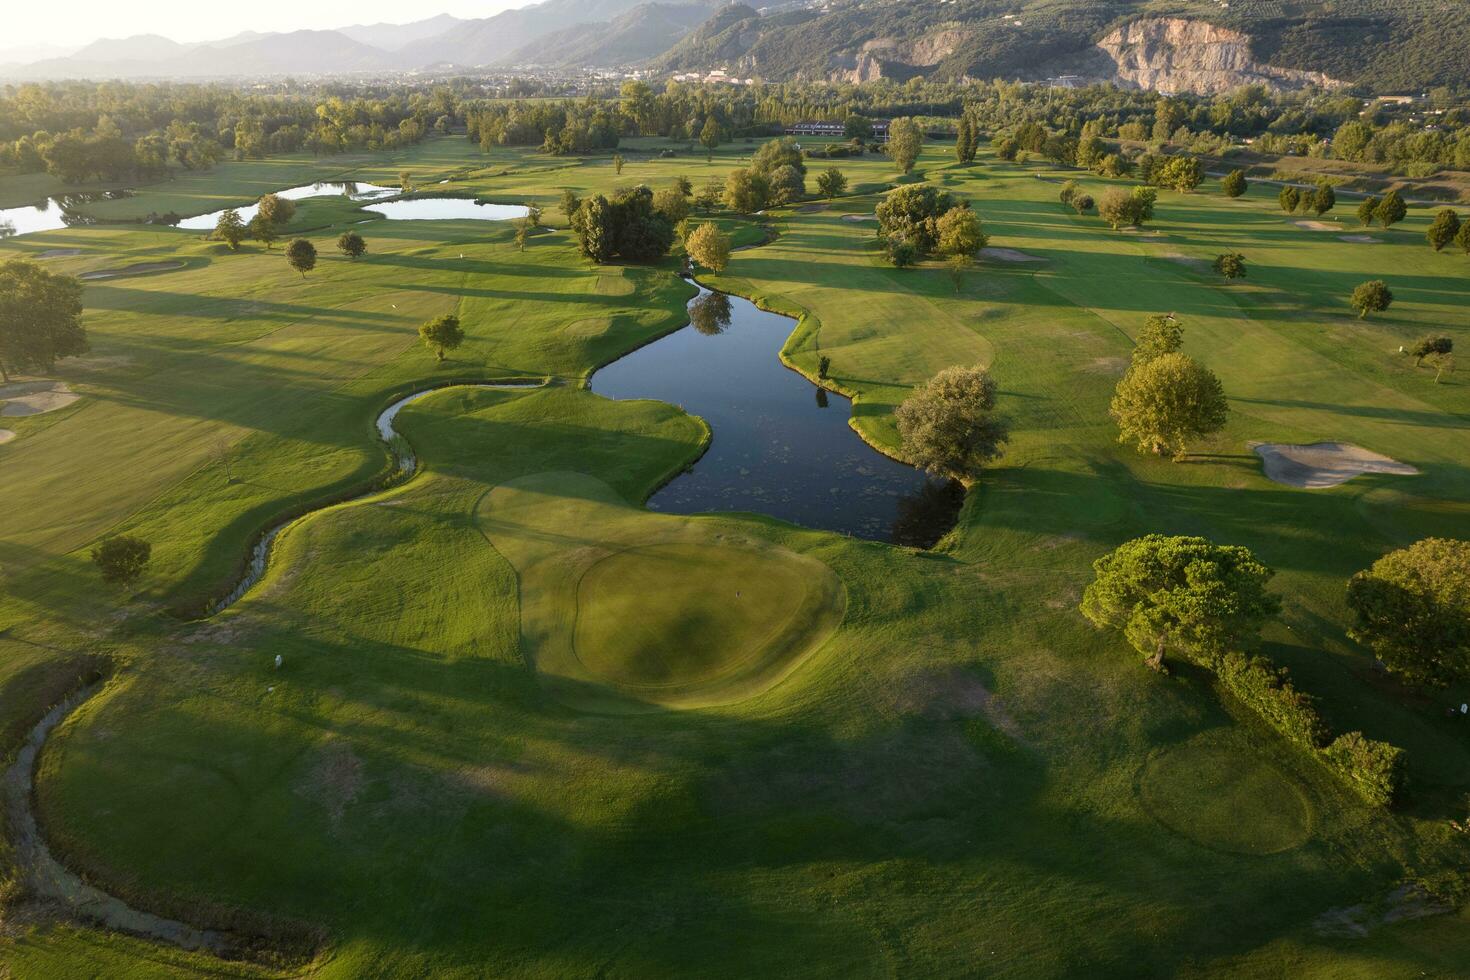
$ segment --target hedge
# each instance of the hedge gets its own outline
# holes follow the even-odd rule
[[[1277,667],[1267,658],[1232,652],[1215,664],[1217,678],[1226,689],[1288,740],[1310,752],[1369,804],[1386,807],[1394,802],[1403,785],[1404,750],[1389,743],[1372,740],[1355,731],[1344,734],[1329,743],[1330,731],[1316,708],[1316,699],[1295,689],[1286,670]]]

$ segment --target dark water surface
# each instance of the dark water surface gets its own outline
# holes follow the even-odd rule
[[[651,509],[683,514],[733,510],[760,512],[804,526],[928,548],[954,525],[964,491],[874,451],[849,427],[850,403],[845,397],[819,389],[780,362],[779,352],[794,326],[792,319],[764,311],[743,299],[702,289],[690,305],[692,324],[632,353],[594,373],[591,390],[614,399],[652,398],[678,405],[708,421],[714,436],[708,451],[690,471],[675,478],[648,501]]]

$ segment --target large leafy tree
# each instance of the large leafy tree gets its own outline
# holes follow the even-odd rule
[[[1359,284],[1353,291],[1349,301],[1362,320],[1366,318],[1370,312],[1381,312],[1389,307],[1394,298],[1392,293],[1383,280],[1371,280]]]
[[[76,278],[50,272],[33,262],[16,259],[0,264],[0,380],[9,381],[11,374],[30,371],[49,372],[58,359],[85,354],[89,348],[81,318],[82,308],[82,285]]]
[[[703,222],[689,236],[685,246],[688,255],[696,262],[718,273],[724,270],[729,260],[731,249],[730,240],[711,222]]]
[[[277,228],[283,227],[292,220],[296,212],[296,205],[294,201],[273,193],[264,195],[259,201],[258,206],[257,216]]]
[[[1435,251],[1440,251],[1454,240],[1460,230],[1461,222],[1457,213],[1452,208],[1439,210],[1426,233],[1426,239]]]
[[[110,537],[91,549],[90,557],[99,570],[104,582],[130,587],[141,576],[151,556],[151,546],[147,542],[132,536],[121,535]]]
[[[1369,569],[1358,573],[1347,584],[1347,603],[1356,619],[1349,634],[1372,649],[1389,669],[1411,683],[1438,686],[1470,678],[1470,541],[1430,537],[1380,558]]]
[[[818,175],[817,180],[818,191],[830,201],[844,192],[848,185],[848,179],[838,168],[830,168]]]
[[[668,217],[655,209],[653,192],[647,187],[639,186],[619,191],[611,201],[602,195],[597,195],[582,202],[572,216],[571,225],[583,254],[599,263],[605,263],[617,255],[627,261],[647,261],[666,255],[675,240],[674,226]]]
[[[358,232],[349,230],[340,235],[337,242],[338,249],[345,255],[354,260],[366,253],[367,249],[366,241]]]
[[[1221,181],[1222,192],[1228,197],[1237,198],[1245,194],[1248,188],[1248,182],[1243,170],[1237,169],[1228,173]]]
[[[968,207],[956,206],[941,215],[936,224],[938,236],[937,250],[944,255],[974,257],[989,243],[979,216]]]
[[[901,242],[910,245],[919,256],[929,255],[938,247],[940,238],[939,222],[942,217],[959,205],[949,193],[926,184],[912,184],[903,186],[889,194],[874,210],[879,221],[879,233],[890,245]]]
[[[904,451],[911,461],[930,472],[968,483],[977,479],[984,465],[999,456],[1008,436],[1007,426],[995,413],[996,384],[983,368],[955,366],[943,370],[917,388],[896,410],[895,416]]]
[[[1406,204],[1396,190],[1390,190],[1376,206],[1373,213],[1374,217],[1381,225],[1385,229],[1402,220],[1406,216],[1407,210]]]
[[[445,359],[447,352],[457,349],[463,343],[464,333],[458,316],[451,314],[444,314],[422,324],[417,331],[424,344],[435,352],[437,360],[442,363]]]
[[[911,172],[921,152],[924,138],[923,131],[913,118],[904,117],[893,120],[890,124],[887,149],[891,158],[903,173]]]
[[[1214,666],[1223,655],[1254,643],[1265,620],[1280,609],[1279,601],[1265,590],[1273,572],[1243,547],[1214,544],[1205,538],[1154,534],[1129,541],[1093,563],[1095,578],[1084,593],[1080,610],[1097,628],[1121,629],[1131,645],[1156,669],[1162,668],[1166,654],[1176,653],[1204,666]]]
[[[1131,367],[1118,384],[1109,410],[1120,431],[1119,442],[1135,442],[1139,450],[1161,454],[1167,449],[1172,450],[1176,460],[1183,457],[1189,440],[1222,430],[1228,417],[1228,403],[1219,380],[1213,373],[1183,353],[1175,351],[1163,354]]]
[[[317,251],[313,243],[304,238],[298,238],[287,244],[286,255],[289,265],[301,274],[304,280],[307,273],[316,267]]]
[[[248,232],[247,227],[238,211],[234,209],[227,209],[219,215],[214,231],[214,235],[225,243],[231,251],[237,251],[240,243],[246,236]]]

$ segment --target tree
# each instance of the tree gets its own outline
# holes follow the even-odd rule
[[[560,199],[559,207],[564,216],[570,219],[580,205],[580,200],[574,191],[569,188],[565,188],[562,192]]]
[[[1448,355],[1453,351],[1453,338],[1442,335],[1426,335],[1418,340],[1409,353],[1416,358],[1416,367],[1422,365],[1425,358],[1433,356]]]
[[[1244,547],[1215,544],[1201,537],[1152,534],[1126,542],[1093,563],[1095,579],[1085,590],[1079,610],[1097,628],[1121,629],[1132,647],[1146,656],[1148,665],[1162,671],[1166,653],[1177,653],[1202,666],[1213,667],[1227,654],[1254,644],[1266,619],[1280,611],[1280,601],[1265,590],[1274,573]]]
[[[33,371],[48,373],[59,359],[86,354],[89,346],[82,322],[82,284],[73,277],[50,272],[34,262],[13,258],[0,264],[0,379],[8,383],[12,373]]]
[[[1353,290],[1350,300],[1352,307],[1358,311],[1360,319],[1365,319],[1370,312],[1380,312],[1387,309],[1393,300],[1393,294],[1382,280],[1372,280],[1361,283]]]
[[[716,178],[710,178],[694,198],[693,203],[698,210],[707,215],[713,212],[721,203],[724,191],[724,184]]]
[[[535,226],[528,217],[519,217],[512,220],[513,237],[519,251],[524,252],[529,235]]]
[[[1373,214],[1375,219],[1386,229],[1404,218],[1407,212],[1406,204],[1396,190],[1390,190],[1378,204],[1375,208]]]
[[[957,296],[961,291],[965,275],[973,263],[972,257],[968,254],[961,252],[955,252],[948,255],[945,264],[955,289]]]
[[[616,175],[621,175],[626,161],[624,157],[620,154],[614,154],[612,158],[612,162]]]
[[[308,239],[298,238],[289,243],[286,249],[286,255],[289,265],[301,274],[304,280],[307,273],[316,267],[317,252],[314,246]]]
[[[692,260],[717,273],[723,272],[728,263],[731,251],[730,239],[716,227],[713,222],[703,222],[689,235],[685,249]]]
[[[729,327],[732,319],[732,307],[727,296],[722,293],[710,291],[690,303],[688,309],[691,323],[699,334],[710,336],[721,334]]]
[[[1084,193],[1079,193],[1072,198],[1071,204],[1075,211],[1080,215],[1084,215],[1094,209],[1095,203],[1091,195]]]
[[[1293,185],[1285,185],[1279,193],[1278,199],[1281,209],[1288,214],[1295,212],[1298,208],[1301,198],[1301,191]]]
[[[885,252],[890,262],[897,268],[907,268],[917,264],[921,257],[918,249],[913,243],[902,238],[889,238],[885,244]]]
[[[91,549],[90,558],[100,571],[103,581],[110,584],[117,584],[126,588],[132,586],[141,575],[149,561],[151,554],[151,544],[136,537],[121,535],[107,538]]]
[[[1366,227],[1373,223],[1377,209],[1381,203],[1379,199],[1369,195],[1363,199],[1356,210],[1356,214],[1361,226]]]
[[[778,205],[788,204],[801,199],[806,193],[803,173],[797,167],[787,164],[773,169],[767,178],[769,190],[769,202]]]
[[[225,242],[231,251],[238,251],[240,241],[244,239],[247,233],[247,229],[238,211],[234,209],[227,209],[219,216],[214,232],[214,236]]]
[[[454,350],[463,345],[464,335],[458,316],[451,314],[444,314],[422,324],[418,330],[419,336],[425,345],[435,351],[437,359],[441,363],[445,360],[447,352]]]
[[[1330,183],[1324,181],[1319,183],[1311,196],[1311,208],[1319,217],[1334,208],[1336,203],[1335,190]]]
[[[1131,365],[1137,366],[1163,355],[1179,351],[1182,347],[1183,325],[1173,314],[1154,314],[1149,317],[1135,342],[1135,346],[1131,356]]]
[[[908,184],[900,187],[890,193],[876,206],[875,213],[879,222],[879,235],[888,243],[904,242],[913,247],[919,258],[932,253],[939,244],[939,219],[957,205],[952,195],[927,184]]]
[[[1069,179],[1063,184],[1059,194],[1059,200],[1065,205],[1070,205],[1073,200],[1080,190],[1080,186],[1075,179]]]
[[[688,217],[690,209],[689,201],[679,189],[675,187],[661,190],[655,193],[653,199],[653,209],[663,215],[672,223],[676,225]]]
[[[1436,252],[1440,251],[1447,245],[1454,241],[1460,230],[1461,222],[1456,212],[1452,209],[1445,208],[1438,211],[1426,234],[1426,239]]]
[[[756,173],[764,175],[773,180],[776,173],[787,167],[795,168],[804,178],[806,169],[801,150],[793,137],[783,137],[765,142],[752,156],[750,169]]]
[[[1136,210],[1130,194],[1122,189],[1112,188],[1105,192],[1098,206],[1099,214],[1115,231],[1134,223]]]
[[[915,464],[936,475],[944,475],[968,485],[978,478],[984,465],[999,456],[1008,437],[1007,425],[995,413],[996,384],[983,368],[954,366],[942,370],[918,387],[894,412],[905,455]]]
[[[1429,537],[1378,559],[1369,569],[1356,574],[1347,585],[1347,604],[1356,619],[1348,634],[1371,648],[1390,670],[1414,685],[1441,686],[1470,678],[1470,541]]]
[[[872,139],[873,133],[872,125],[867,118],[854,114],[849,114],[844,121],[844,134],[847,139],[867,141]]]
[[[603,264],[616,255],[631,262],[648,261],[666,255],[675,240],[674,223],[653,207],[654,194],[648,187],[640,186],[619,190],[610,201],[601,194],[584,201],[572,217],[571,226],[582,254]]]
[[[957,206],[950,209],[939,218],[936,226],[938,234],[937,252],[944,255],[974,257],[988,244],[988,237],[984,232],[980,217],[968,207]]]
[[[836,168],[830,168],[817,176],[817,187],[819,192],[830,201],[844,192],[849,184],[845,175]]]
[[[1233,252],[1218,255],[1213,264],[1214,271],[1228,279],[1233,280],[1246,277],[1245,257],[1241,253]]]
[[[1157,198],[1157,192],[1154,188],[1141,186],[1133,188],[1130,195],[1133,201],[1135,225],[1140,226],[1154,219],[1154,210]]]
[[[1455,244],[1460,247],[1465,254],[1470,255],[1470,220],[1461,223],[1461,226],[1455,237]]]
[[[296,205],[294,201],[273,193],[262,196],[258,203],[257,217],[278,229],[288,224],[294,218],[296,211]]]
[[[354,261],[367,251],[366,242],[360,234],[354,231],[346,231],[337,239],[337,246],[340,251]]]
[[[1245,194],[1249,185],[1243,170],[1237,169],[1227,174],[1221,181],[1222,192],[1229,198],[1238,198]]]
[[[400,189],[402,193],[407,194],[413,191],[412,175],[409,171],[405,170],[399,172],[398,177]]]
[[[911,172],[921,152],[924,137],[922,130],[916,121],[908,116],[892,120],[889,129],[888,153],[903,173]]]
[[[1228,404],[1219,380],[1213,373],[1183,353],[1175,351],[1133,365],[1119,382],[1110,405],[1110,413],[1119,428],[1119,442],[1135,442],[1140,452],[1149,451],[1159,455],[1171,447],[1176,461],[1184,457],[1188,440],[1222,430],[1228,417]]]
[[[701,130],[699,140],[702,146],[706,148],[708,155],[707,159],[712,160],[713,151],[721,144],[723,136],[720,125],[715,117],[711,115],[706,120]]]
[[[764,176],[748,168],[736,168],[727,175],[723,196],[723,202],[730,210],[742,213],[754,213],[766,207],[769,196],[769,184]]]
[[[955,152],[959,163],[967,165],[973,163],[978,147],[978,135],[973,121],[969,113],[962,113],[958,122]]]
[[[274,224],[258,214],[249,222],[246,230],[251,237],[265,245],[269,251],[272,247],[273,243],[278,237],[278,233]]]
[[[1198,187],[1203,180],[1204,171],[1199,159],[1191,156],[1175,156],[1168,160],[1160,176],[1160,182],[1182,193],[1189,193]]]

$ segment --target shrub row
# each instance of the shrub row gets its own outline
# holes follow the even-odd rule
[[[1217,677],[1227,690],[1289,741],[1307,750],[1369,803],[1376,806],[1391,806],[1402,787],[1404,751],[1389,743],[1372,740],[1355,731],[1344,734],[1329,743],[1330,731],[1318,712],[1315,699],[1292,685],[1287,670],[1274,666],[1267,658],[1234,652],[1221,659],[1216,666]]]

